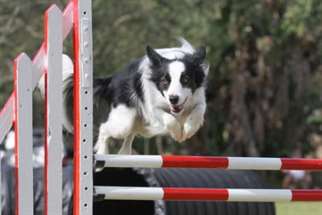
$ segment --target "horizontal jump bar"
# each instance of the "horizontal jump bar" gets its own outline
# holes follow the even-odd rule
[[[322,159],[311,159],[289,158],[274,158],[252,157],[222,157],[200,156],[170,156],[148,155],[95,155],[96,165],[100,167],[107,167],[130,168],[138,167],[145,168],[212,168],[238,170],[322,170]]]
[[[96,186],[94,189],[95,197],[108,200],[159,200],[182,201],[219,201],[242,202],[264,202],[297,201],[322,201],[322,189],[312,190],[308,190],[270,189],[226,189],[204,188],[176,188],[170,187],[166,188],[150,187],[136,187]]]

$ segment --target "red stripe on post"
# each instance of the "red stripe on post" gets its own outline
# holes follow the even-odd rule
[[[292,190],[292,201],[322,201],[322,191],[321,189],[313,190],[315,189],[308,190],[310,189],[304,189],[300,190],[299,189],[295,190]]]
[[[170,168],[175,167],[196,168],[227,168],[228,166],[228,158],[224,157],[194,156],[162,156],[163,162],[163,166],[161,166],[166,168],[166,167]]]
[[[164,192],[164,195],[163,200],[212,200],[223,201],[227,201],[229,196],[228,190],[226,189],[196,188],[163,188]]]
[[[294,158],[296,159],[290,158],[281,158],[281,160],[282,164],[281,169],[290,170],[295,170],[299,169],[304,170],[322,170],[322,159],[306,159]]]
[[[73,0],[73,11],[74,27],[73,36],[74,58],[74,89],[73,93],[74,97],[74,102],[73,106],[74,114],[74,163],[73,176],[74,184],[73,207],[73,215],[80,215],[80,155],[80,98],[80,64],[79,66],[80,60],[80,49],[79,45],[80,39],[79,31],[80,31],[79,21],[80,21],[78,16],[79,12],[79,0]]]

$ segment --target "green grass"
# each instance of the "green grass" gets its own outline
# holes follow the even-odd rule
[[[297,202],[299,203],[276,203],[276,207],[277,215],[322,215],[322,204],[321,202],[315,203]]]

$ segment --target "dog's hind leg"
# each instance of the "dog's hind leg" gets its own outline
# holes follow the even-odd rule
[[[112,138],[110,134],[110,132],[108,128],[108,123],[106,122],[107,123],[103,123],[100,125],[98,134],[97,141],[94,147],[94,150],[96,154],[109,154],[109,144],[112,140],[110,139]]]
[[[136,111],[134,108],[130,108],[125,105],[121,104],[111,110],[108,120],[100,125],[97,144],[97,153],[104,154],[108,154],[108,148],[109,140],[112,138],[121,140],[124,139],[124,144],[123,142],[124,148],[124,153],[128,154],[132,151],[128,148],[128,144],[131,148],[131,144],[135,135],[132,136],[133,129],[136,117]]]
[[[105,132],[101,132],[99,135],[98,139],[94,147],[94,150],[95,154],[109,154],[109,144],[111,141],[111,137]],[[102,171],[104,168],[104,166],[95,166],[95,171],[98,172]]]
[[[109,154],[109,143],[111,140],[111,138],[108,138],[106,141],[108,142],[97,142],[94,148],[95,154]],[[103,170],[104,168],[104,164],[103,166],[101,165],[96,166],[96,165],[94,166],[95,172],[99,172]]]
[[[132,152],[132,144],[135,137],[135,134],[130,134],[129,136],[125,138],[122,144],[121,148],[118,153],[119,154],[131,154]]]
[[[100,135],[100,136],[96,144],[95,145],[94,150],[96,154],[109,154],[109,143],[111,140],[111,138],[107,136],[103,135]]]

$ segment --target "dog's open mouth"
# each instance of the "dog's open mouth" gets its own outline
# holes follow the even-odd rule
[[[180,105],[171,105],[170,108],[171,112],[175,114],[179,114],[184,108],[184,104],[186,103],[187,99],[185,99],[185,101]]]
[[[178,114],[179,113],[183,110],[183,106],[181,105],[179,106],[171,106],[171,112]]]

